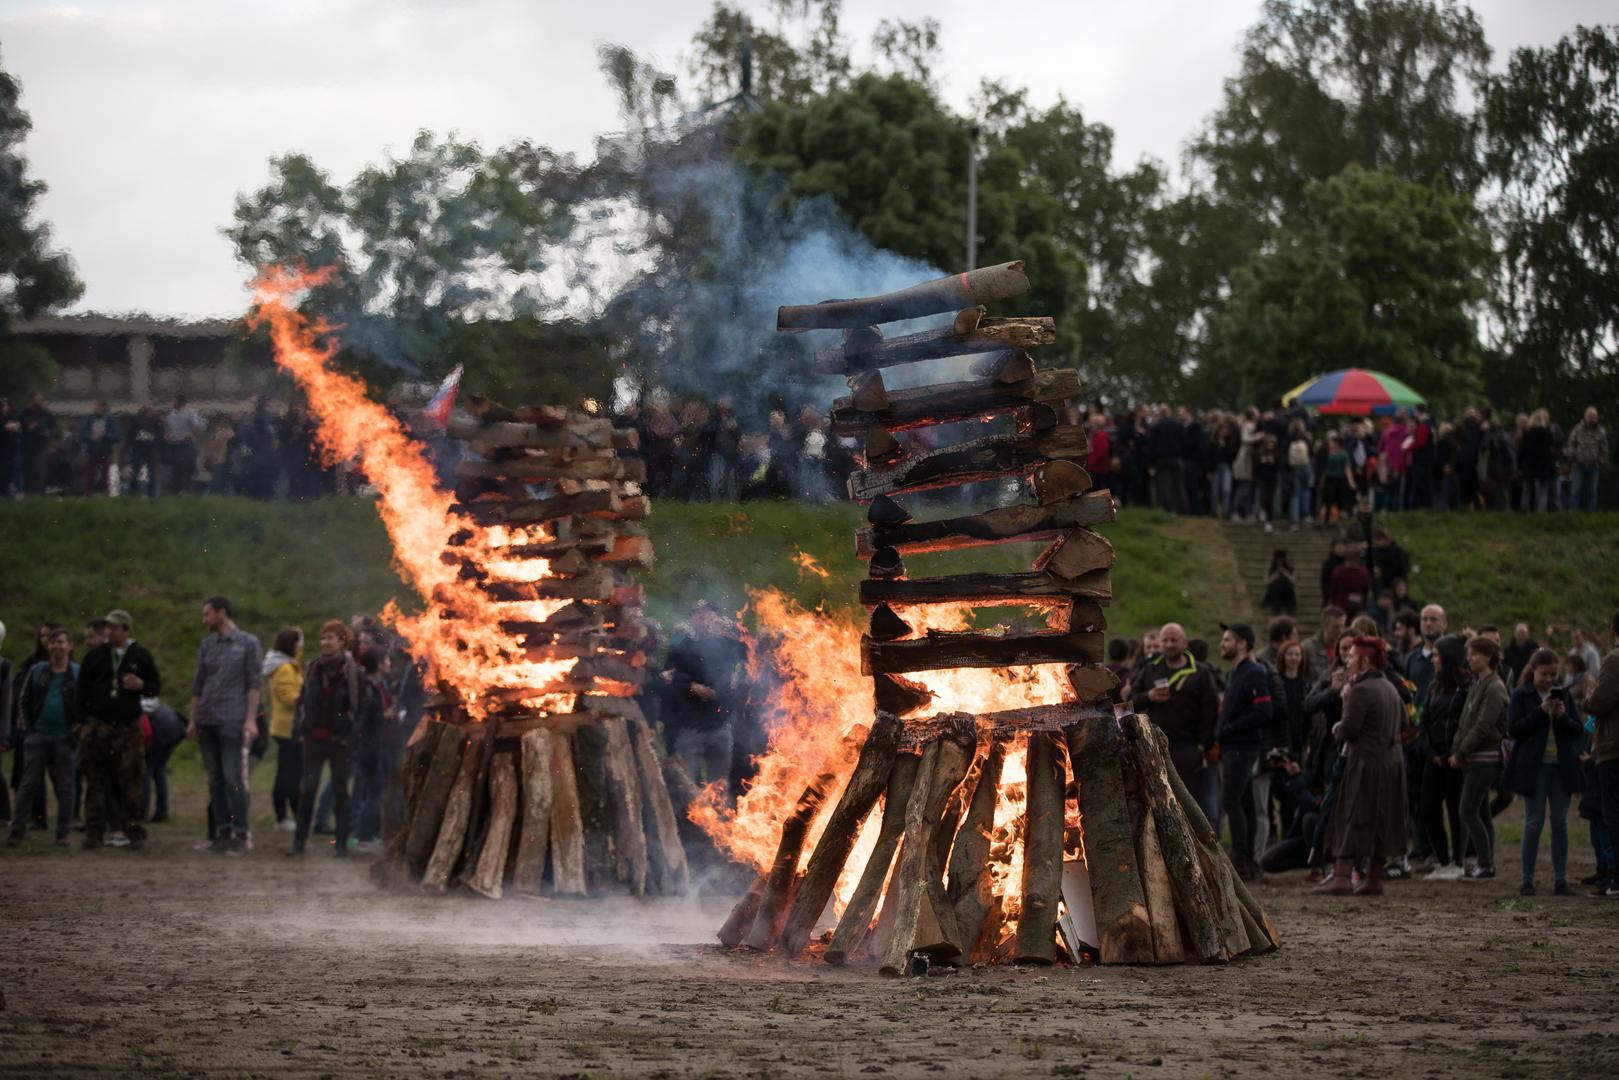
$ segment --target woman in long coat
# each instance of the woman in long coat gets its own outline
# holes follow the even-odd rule
[[[1386,645],[1380,637],[1358,637],[1348,662],[1349,681],[1344,690],[1343,716],[1333,731],[1345,760],[1328,830],[1329,845],[1335,859],[1335,873],[1315,891],[1327,894],[1381,895],[1387,859],[1403,854],[1406,846],[1406,782],[1400,734],[1404,708],[1396,687],[1384,676],[1387,665]],[[1351,882],[1353,863],[1369,860],[1369,874],[1356,886]]]

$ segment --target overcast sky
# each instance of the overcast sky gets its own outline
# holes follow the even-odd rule
[[[416,130],[454,131],[492,147],[521,137],[582,153],[617,120],[614,99],[596,69],[595,44],[617,40],[683,73],[688,40],[711,6],[708,0],[458,0],[85,0],[76,4],[0,0],[0,64],[19,79],[35,128],[26,145],[33,175],[51,188],[39,206],[87,286],[78,310],[140,310],[163,315],[234,315],[245,306],[244,274],[218,230],[229,221],[234,195],[264,183],[271,154],[304,151],[342,183],[364,164],[406,149]],[[1148,154],[1174,163],[1183,140],[1217,103],[1222,81],[1235,70],[1238,42],[1259,9],[1258,0],[1039,0],[990,5],[957,0],[847,0],[845,31],[859,43],[883,17],[935,18],[941,23],[942,81],[947,100],[960,108],[985,77],[1028,86],[1039,104],[1063,96],[1116,131],[1120,163]],[[1577,23],[1613,19],[1613,0],[1474,0],[1499,63],[1513,46],[1549,44]]]

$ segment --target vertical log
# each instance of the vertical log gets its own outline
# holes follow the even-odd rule
[[[619,878],[635,896],[645,895],[648,869],[648,849],[644,829],[641,793],[626,721],[622,716],[604,716],[601,723],[607,740],[605,754],[607,789],[613,824],[614,846]]]
[[[798,864],[810,826],[824,803],[828,789],[838,780],[835,772],[823,771],[801,793],[792,813],[784,824],[756,917],[743,943],[744,947],[761,952],[769,951],[777,942],[784,926],[791,900],[800,880]]]
[[[768,872],[761,872],[756,877],[745,894],[738,901],[717,934],[718,940],[728,948],[736,948],[748,934],[756,918],[769,877]]]
[[[488,780],[495,747],[496,725],[493,721],[477,724],[473,737],[480,747],[478,767],[473,780],[466,832],[466,842],[459,868],[451,880],[451,884],[458,887],[465,884],[481,858],[488,833],[490,806],[490,796]]]
[[[1061,753],[1056,742],[1061,736],[1054,732],[1032,732],[1029,738],[1026,824],[1023,842],[1024,854],[1021,885],[1022,906],[1017,929],[1016,961],[1023,964],[1050,965],[1054,959],[1057,910],[1061,897],[1066,783]]]
[[[1183,963],[1186,958],[1186,948],[1181,933],[1174,898],[1174,887],[1161,850],[1154,807],[1149,803],[1144,803],[1138,822],[1136,836],[1138,861],[1142,869],[1144,895],[1152,930],[1154,958],[1158,964]]]
[[[958,960],[964,963],[970,959],[994,901],[991,877],[987,870],[995,812],[1005,754],[1005,743],[997,739],[991,741],[979,769],[971,801],[957,833],[948,863],[949,873],[946,898],[952,904],[963,951]]]
[[[448,800],[461,767],[466,732],[460,726],[444,725],[447,729],[440,733],[416,803],[405,843],[404,857],[408,875],[411,879],[420,880],[437,842]]]
[[[574,734],[573,749],[579,805],[583,829],[585,879],[590,895],[602,895],[615,891],[618,884],[618,866],[612,848],[612,811],[607,790],[607,736],[600,723],[594,719],[579,725]]]
[[[482,739],[470,739],[462,752],[459,769],[447,798],[437,839],[422,878],[422,887],[433,891],[443,892],[465,846],[472,799],[472,791],[481,763],[483,744]]]
[[[781,944],[786,955],[796,955],[804,947],[826,907],[866,817],[889,782],[903,725],[895,715],[880,711],[866,738],[854,769],[809,860],[785,923]]]
[[[552,740],[563,737],[546,728],[536,728],[521,735],[522,815],[512,885],[514,894],[536,896],[542,894],[546,860],[549,846],[553,805],[552,762]]]
[[[517,815],[517,778],[512,752],[500,752],[492,757],[488,771],[489,811],[485,841],[475,867],[466,881],[470,890],[489,899],[501,899],[511,834]]]
[[[903,973],[915,941],[921,908],[926,896],[935,833],[947,800],[964,777],[976,747],[975,736],[970,729],[930,740],[925,747],[916,782],[907,805],[899,859],[884,905],[894,905],[892,933],[881,958],[880,973],[892,975]]]
[[[555,732],[551,740],[551,774],[553,797],[551,820],[551,855],[553,892],[560,896],[584,896],[587,892],[582,816],[577,784],[577,773],[572,750],[572,740],[566,733]]]
[[[395,820],[392,813],[393,799],[385,799],[383,803],[383,833],[388,846],[390,857],[396,858],[402,855],[408,830],[405,826],[411,822],[433,759],[438,742],[449,726],[426,719],[421,737],[408,747],[401,771],[403,818]]]
[[[884,807],[878,836],[855,889],[836,927],[825,958],[830,963],[841,964],[861,946],[867,934],[905,826],[906,809],[919,769],[919,755],[907,752],[897,754],[884,797]]]
[[[664,773],[658,760],[652,730],[643,716],[629,718],[629,731],[643,800],[644,824],[648,845],[652,878],[661,895],[684,895],[690,888],[689,868]]]
[[[1117,728],[1113,718],[1098,718],[1067,728],[1067,738],[1075,775],[1078,779],[1086,862],[1093,888],[1101,962],[1105,964],[1153,962],[1152,934],[1134,842],[1135,830],[1129,814],[1119,758]]]

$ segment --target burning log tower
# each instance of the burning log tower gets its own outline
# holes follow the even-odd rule
[[[1102,964],[1219,961],[1276,948],[1276,930],[1234,871],[1213,830],[1171,765],[1164,736],[1138,715],[1116,718],[1109,696],[1117,681],[1103,665],[1104,608],[1111,600],[1112,545],[1091,527],[1113,521],[1116,505],[1107,490],[1089,491],[1085,431],[1063,421],[1063,403],[1081,393],[1076,371],[1036,368],[1029,351],[1056,339],[1051,318],[988,318],[982,304],[1020,296],[1030,287],[1021,263],[1013,262],[940,279],[884,296],[780,308],[778,330],[841,329],[843,344],[815,355],[817,370],[847,374],[851,392],[830,409],[834,431],[863,436],[866,468],[850,477],[850,496],[869,505],[868,526],[857,531],[857,553],[869,563],[859,596],[871,615],[862,647],[862,671],[874,679],[875,719],[849,735],[851,768],[827,767],[809,784],[783,827],[774,861],[735,908],[718,936],[727,945],[794,956],[806,950],[836,891],[843,907],[820,955],[834,964],[870,957],[888,975],[916,969],[921,958],[950,963],[1009,960],[1048,965],[1057,957],[1059,905],[1068,904],[1063,937],[1072,953],[1093,950]],[[1047,669],[1055,664],[1066,679],[1056,702],[985,713],[939,702],[931,686],[969,668]],[[917,577],[907,571],[906,558],[1030,540],[1046,544],[1028,571]],[[895,496],[984,482],[1019,482],[1031,499],[963,515],[918,522]],[[885,368],[971,357],[971,379],[891,390],[884,383]],[[971,420],[1000,424],[1001,432],[931,449],[902,443],[896,433]],[[1022,609],[1042,621],[1034,630],[974,629],[966,617],[981,608]],[[951,327],[887,338],[877,324],[956,312]],[[1011,793],[1024,799],[1012,821],[997,813]],[[851,864],[857,844],[868,849],[862,868]],[[866,827],[881,798],[880,824]]]
[[[447,633],[470,649],[486,634],[499,640],[493,654],[518,657],[512,676],[467,697],[460,682],[442,678],[404,768],[406,812],[378,872],[385,882],[410,882],[440,893],[456,885],[493,899],[509,890],[520,895],[586,896],[611,892],[680,894],[689,888],[687,863],[652,733],[634,698],[644,675],[642,592],[631,571],[651,568],[654,554],[643,523],[650,511],[643,460],[620,453],[636,447],[636,432],[614,428],[610,419],[554,405],[510,409],[473,396],[466,416],[452,418],[447,433],[473,452],[453,465],[457,513],[469,526],[451,538],[442,562],[458,570],[454,584],[440,587],[430,600]]]

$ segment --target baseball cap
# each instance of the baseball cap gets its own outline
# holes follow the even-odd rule
[[[1256,645],[1256,634],[1252,627],[1246,624],[1227,624],[1223,622],[1219,624],[1222,630],[1229,630],[1245,641],[1251,651]]]
[[[132,618],[128,612],[121,609],[114,609],[107,613],[105,618],[108,623],[120,625],[127,629],[132,628]]]

